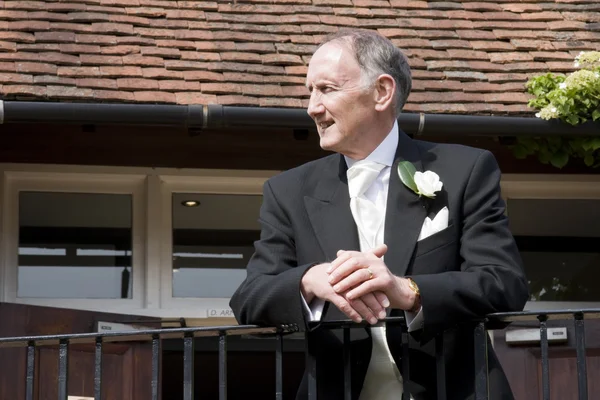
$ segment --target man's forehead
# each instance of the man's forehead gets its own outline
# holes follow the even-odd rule
[[[316,51],[310,61],[307,76],[307,85],[311,79],[318,79],[324,75],[333,76],[341,74],[346,75],[349,73],[352,68],[349,64],[351,64],[353,59],[349,50],[345,45],[335,42],[331,42],[323,45]]]

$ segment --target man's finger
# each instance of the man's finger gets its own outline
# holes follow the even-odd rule
[[[386,308],[390,306],[390,304],[389,300],[387,296],[384,292],[378,291],[373,292],[373,293],[379,303],[380,304],[381,304],[383,308]]]
[[[358,311],[354,309],[350,302],[341,296],[335,294],[329,301],[335,306],[344,314],[355,322],[359,324],[362,320],[362,316]]]
[[[350,301],[357,299],[367,294],[381,289],[379,279],[375,278],[375,279],[368,280],[348,291],[345,297]]]
[[[330,265],[328,269],[327,268],[327,273],[331,273],[347,260],[352,257],[352,254],[356,252],[348,251],[341,250],[339,251],[338,252],[338,257],[330,263]]]
[[[374,293],[369,293],[360,298],[369,308],[372,312],[375,317],[379,319],[384,319],[387,315],[385,308],[382,305],[377,298]]]
[[[367,268],[359,268],[355,270],[355,271],[344,277],[337,283],[334,283],[333,289],[338,293],[343,293],[360,284],[367,280],[371,279],[371,271]]]
[[[383,257],[386,253],[388,249],[387,245],[383,244],[379,246],[378,246],[370,251],[375,255],[375,256],[379,258]]]
[[[359,256],[354,257],[350,257],[347,259],[340,265],[330,272],[329,284],[334,285],[339,282],[343,279],[349,276],[354,272],[360,269],[365,269],[368,265],[369,261],[359,252]],[[365,277],[368,278],[369,274]]]
[[[371,324],[376,324],[378,321],[377,317],[361,298],[357,299],[349,302],[352,307],[367,321]]]

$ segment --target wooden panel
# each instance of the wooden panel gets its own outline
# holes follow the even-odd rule
[[[516,399],[519,400],[542,399],[541,351],[539,345],[527,345],[515,346],[507,345],[505,338],[505,331],[494,331],[494,347],[506,374]],[[551,391],[551,398],[563,400],[577,399],[577,381],[575,339],[573,321],[549,321],[548,327],[566,327],[568,341],[563,344],[550,344],[549,349],[549,359]],[[597,378],[600,374],[600,320],[587,320],[585,324],[588,388],[588,394],[593,398],[593,393],[600,393],[600,382]],[[508,329],[523,329],[537,327],[537,325],[532,323],[511,324]]]
[[[0,337],[35,335],[80,333],[93,332],[95,323],[99,320],[125,323],[133,321],[148,320],[148,318],[124,315],[4,303],[0,303]],[[128,342],[104,344],[103,371],[103,399],[145,400],[151,398],[151,343]],[[25,397],[26,349],[10,348],[0,348],[0,399],[21,399]],[[69,347],[69,394],[78,395],[93,396],[94,368],[94,344],[75,344]],[[36,352],[36,399],[53,400],[57,398],[58,351],[56,347],[40,347]]]

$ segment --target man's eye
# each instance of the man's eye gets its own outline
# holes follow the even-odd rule
[[[333,88],[331,87],[324,87],[319,90],[323,93],[327,93],[333,91]]]

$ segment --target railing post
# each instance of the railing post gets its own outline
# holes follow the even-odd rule
[[[408,328],[404,321],[401,325],[401,341],[402,357],[401,361],[402,367],[401,375],[403,380],[403,387],[402,400],[410,400],[410,392],[406,389],[406,384],[410,379],[409,341]]]
[[[27,353],[26,376],[26,400],[33,400],[34,393],[35,371],[35,350],[36,350],[34,341],[29,341],[27,347]]]
[[[444,341],[444,333],[442,332],[437,335],[435,339],[436,359],[436,368],[437,390],[437,400],[446,400],[446,391],[445,368]]]
[[[578,386],[578,400],[588,400],[587,376],[586,359],[585,337],[584,314],[583,312],[578,312],[574,314],[574,321],[576,341],[577,364]]]
[[[227,400],[227,338],[225,331],[220,331],[219,334],[219,400]]]
[[[305,334],[306,352],[306,367],[308,382],[308,400],[317,400],[317,375],[316,377],[317,370],[315,348],[313,333],[307,330]]]
[[[184,342],[184,353],[183,360],[184,358],[183,389],[183,400],[194,400],[194,356],[195,358],[194,349],[194,337],[193,333],[186,333],[183,340]]]
[[[68,351],[69,339],[61,339],[59,343],[59,359],[58,382],[58,400],[67,400],[68,392],[67,394],[68,382]]]
[[[101,400],[102,398],[101,384],[102,370],[102,359],[103,337],[97,337],[95,344],[95,358],[94,381],[94,400]]]
[[[541,347],[542,365],[542,378],[543,396],[543,400],[550,400],[550,394],[549,371],[549,352],[548,345],[547,326],[547,322],[546,322],[548,318],[546,314],[542,314],[537,317],[540,322]]]
[[[343,351],[344,373],[344,400],[352,400],[351,374],[351,360],[350,337],[350,327],[343,327]]]
[[[487,334],[485,326],[485,322],[481,321],[474,327],[474,342],[475,350],[474,348],[475,366],[475,400],[488,400],[489,395],[488,382],[488,365]]]
[[[283,334],[282,330],[277,332],[276,355],[276,400],[283,400]]]
[[[152,400],[159,400],[159,360],[160,342],[160,338],[158,334],[154,334],[152,337],[152,369],[151,392]]]

